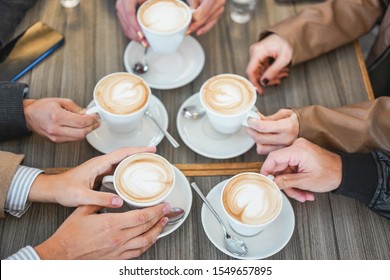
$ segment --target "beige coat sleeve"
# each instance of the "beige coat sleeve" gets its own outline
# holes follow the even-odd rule
[[[295,16],[282,21],[267,29],[267,34],[270,32],[279,34],[282,37],[292,46],[293,52],[292,64],[296,64],[311,59],[345,44],[352,42],[365,33],[371,30],[375,24],[384,12],[381,5],[380,0],[330,0],[320,4],[315,4],[305,9]]]
[[[0,218],[4,218],[5,216],[4,208],[9,188],[11,184],[13,178],[17,170],[17,169],[24,157],[23,155],[17,155],[12,153],[0,151]]]
[[[292,109],[297,113],[300,126],[299,136],[304,138],[326,148],[350,153],[371,151],[377,149],[390,151],[390,97],[382,97],[375,100],[332,109],[320,106],[310,106],[299,109]]]

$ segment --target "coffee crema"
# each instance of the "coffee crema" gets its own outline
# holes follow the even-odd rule
[[[248,110],[249,107],[253,106],[254,101],[256,96],[255,95],[254,89],[250,82],[245,79],[238,76],[222,74],[213,77],[206,81],[202,88],[201,94],[205,105],[207,106],[213,111],[220,114],[229,115],[240,113]]]
[[[279,212],[281,208],[281,196],[280,191],[273,186],[264,178],[255,174],[241,174],[232,178],[224,189],[222,196],[223,205],[227,213],[236,220],[244,224],[257,225],[266,223],[272,220]]]
[[[115,173],[115,184],[117,189],[123,196],[132,201],[138,203],[147,203],[157,201],[163,197],[173,188],[174,182],[174,173],[169,163],[162,158],[151,154],[142,153],[135,155],[121,163]]]
[[[150,92],[148,87],[143,80],[131,74],[125,73],[118,73],[120,74],[109,75],[101,80],[96,87],[95,92],[95,100],[101,108],[113,114],[126,115],[136,112],[145,107],[150,97]]]
[[[173,32],[185,26],[191,15],[189,13],[185,6],[186,4],[180,2],[175,0],[156,0],[144,3],[138,12],[139,19],[144,26],[149,29],[156,32]]]

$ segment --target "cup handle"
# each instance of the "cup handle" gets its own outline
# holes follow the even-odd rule
[[[97,106],[94,106],[92,107],[88,109],[86,109],[88,110],[84,113],[89,115],[93,114],[97,114],[96,113],[100,115],[99,112],[99,110]]]
[[[272,175],[270,174],[266,176],[267,178],[273,181],[274,181],[275,177]]]
[[[242,121],[242,125],[247,127],[249,126],[248,124],[248,120],[249,118],[260,119],[260,115],[257,112],[253,111],[249,111],[245,117],[246,118]]]
[[[112,175],[107,175],[109,176],[105,176],[102,181],[102,185],[106,188],[112,191],[116,191],[113,185],[114,180]]]

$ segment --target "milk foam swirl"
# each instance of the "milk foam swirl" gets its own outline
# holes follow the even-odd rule
[[[121,73],[114,75],[108,76],[99,82],[97,86],[95,96],[99,105],[107,111],[112,113],[121,115],[130,114],[139,110],[145,106],[149,98],[149,91],[147,85],[139,78],[130,74]]]
[[[253,93],[253,88],[248,81],[236,77],[232,75],[219,75],[207,80],[202,89],[202,97],[205,103],[205,105],[215,112],[222,114],[227,114],[227,115],[239,113],[247,110],[253,103],[255,97]]]
[[[130,160],[121,165],[116,176],[116,185],[118,189],[124,196],[133,201],[139,203],[146,203],[158,200],[166,194],[173,187],[174,179],[174,175],[172,170],[167,162],[160,158],[145,154],[138,154]]]
[[[139,13],[141,21],[146,28],[159,32],[171,32],[177,30],[186,25],[186,23],[190,16],[187,9],[182,5],[186,5],[174,0],[161,0],[157,1],[152,1],[143,5]]]
[[[253,225],[266,223],[274,218],[279,213],[281,206],[281,198],[279,190],[269,185],[269,183],[263,178],[259,176],[246,174],[245,176],[237,176],[231,179],[224,191],[222,200],[223,200],[224,207],[229,214],[231,216],[238,221],[247,224],[253,224]]]

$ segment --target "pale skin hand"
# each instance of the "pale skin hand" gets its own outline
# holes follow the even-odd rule
[[[340,156],[324,149],[300,137],[294,142],[292,146],[275,151],[270,153],[261,168],[261,174],[267,175],[271,174],[275,176],[275,183],[290,197],[300,202],[311,201],[315,200],[314,193],[321,193],[333,191],[339,187],[342,179],[342,162]]]
[[[69,99],[63,98],[44,98],[39,100],[29,99],[24,100],[24,111],[27,127],[30,130],[54,142],[59,143],[84,139],[86,135],[95,129],[100,125],[98,115],[84,115],[85,110]]]
[[[202,35],[209,31],[217,22],[223,13],[226,1],[227,0],[188,0],[187,2],[194,11],[192,18],[193,18],[187,33],[196,33],[197,36]],[[116,5],[116,11],[124,33],[129,39],[142,43],[144,47],[150,46],[145,38],[137,19],[136,12],[137,4],[141,4],[147,0],[117,0]]]
[[[257,154],[267,154],[272,151],[277,150],[290,145],[297,139],[299,132],[299,123],[298,118],[295,112],[289,109],[282,109],[272,115],[268,116],[261,116],[261,119],[249,118],[248,123],[249,127],[246,128],[246,133],[256,141]]]
[[[256,88],[259,93],[263,93],[263,86],[278,85],[280,84],[282,79],[288,76],[288,66],[292,59],[293,51],[290,45],[283,38],[276,34],[271,34],[262,40],[252,45],[249,50],[250,58],[246,71],[249,79]],[[272,63],[269,62],[271,58]]]
[[[140,210],[134,210],[122,213],[114,213],[96,214],[103,207],[95,206],[81,206],[76,209],[49,239],[34,248],[41,259],[58,259],[62,260],[73,259],[87,259],[91,260],[102,259],[131,259],[139,256],[154,244],[168,220],[165,215],[170,212],[170,204],[163,203],[158,205]]]
[[[54,203],[58,203],[64,206],[71,207],[82,205],[98,205],[106,207],[120,207],[123,203],[122,199],[117,195],[112,193],[95,191],[94,187],[100,184],[102,177],[112,173],[116,165],[125,158],[135,153],[142,152],[148,152],[155,153],[156,147],[141,147],[139,148],[123,148],[108,154],[94,158],[84,163],[79,166],[62,173],[54,175],[40,174],[34,181],[29,193],[28,200],[32,202]]]

